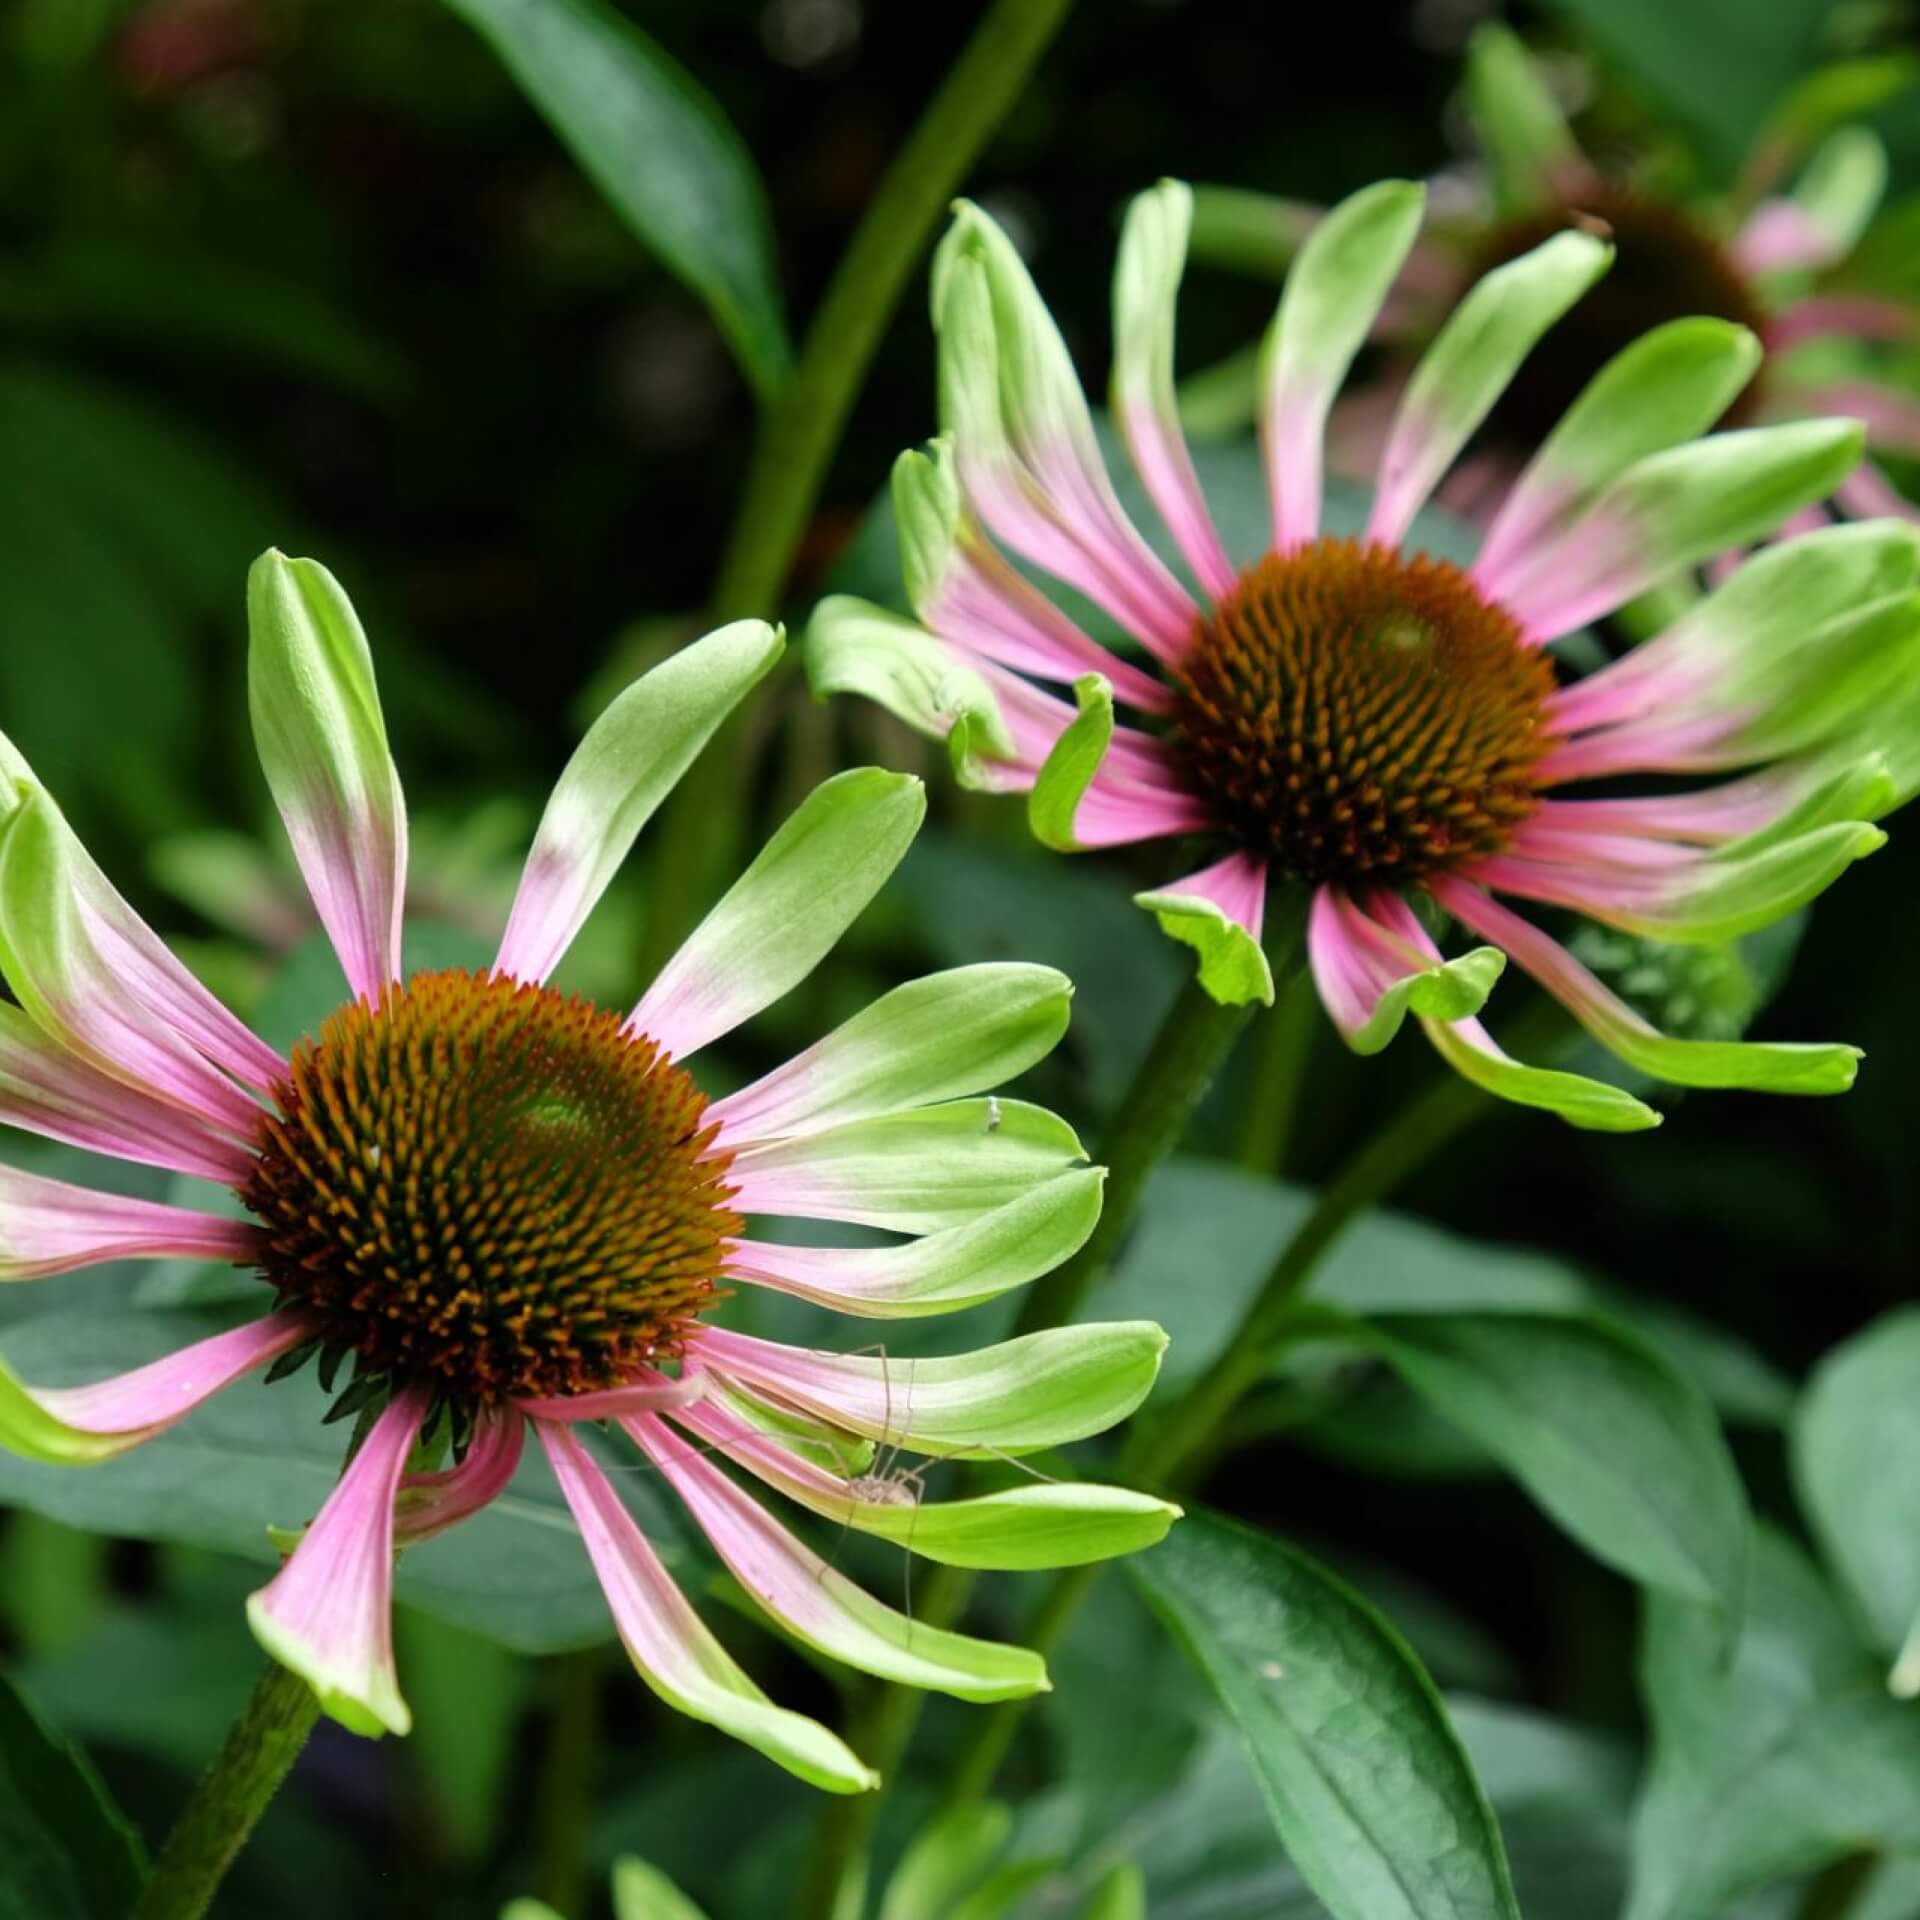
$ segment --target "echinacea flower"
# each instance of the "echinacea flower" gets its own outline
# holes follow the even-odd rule
[[[830,1657],[890,1679],[988,1701],[1045,1687],[1039,1656],[912,1621],[859,1589],[761,1503],[755,1482],[828,1519],[960,1566],[1069,1565],[1150,1544],[1177,1510],[1121,1489],[1046,1481],[919,1505],[894,1474],[868,1471],[877,1443],[940,1459],[1016,1456],[1079,1439],[1124,1418],[1152,1385],[1165,1337],[1150,1323],[1076,1327],[937,1359],[798,1349],[718,1326],[708,1316],[734,1284],[774,1289],[846,1314],[879,1319],[949,1313],[1026,1283],[1075,1250],[1097,1218],[1102,1178],[1060,1120],[1020,1100],[977,1097],[1045,1055],[1066,1027],[1069,983],[1036,965],[967,967],[900,986],[782,1067],[710,1104],[684,1063],[801,982],[883,883],[916,833],[925,803],[917,781],[871,768],[829,779],[800,806],[628,1013],[601,1010],[546,983],[648,817],[783,644],[773,628],[744,621],[691,645],[630,687],[591,729],[553,791],[492,970],[400,973],[408,830],[365,640],[342,590],[319,565],[267,555],[250,580],[252,711],[263,768],[353,997],[284,1059],[206,993],[111,887],[17,752],[0,737],[0,964],[20,1004],[0,1007],[0,1121],[107,1154],[227,1184],[248,1216],[228,1219],[0,1168],[0,1279],[25,1280],[126,1258],[187,1254],[257,1269],[268,1311],[152,1364],[93,1384],[32,1389],[0,1367],[0,1443],[47,1463],[102,1463],[160,1433],[250,1370],[355,1367],[336,1411],[361,1411],[361,1440],[336,1489],[248,1610],[256,1636],[356,1731],[407,1730],[388,1622],[394,1551],[468,1518],[507,1486],[531,1428],[561,1484],[632,1661],[659,1696],[828,1790],[859,1791],[874,1776],[832,1732],[764,1697],[681,1594],[582,1437],[585,1422],[617,1425],[680,1497],[738,1583],[792,1634]],[[885,1244],[833,1248],[749,1237],[748,1215],[843,1221],[894,1236]]]
[[[1198,949],[1201,982],[1222,1002],[1273,998],[1262,920],[1275,882],[1305,892],[1309,964],[1328,1014],[1357,1051],[1382,1047],[1411,1010],[1447,1061],[1493,1092],[1593,1128],[1643,1128],[1658,1116],[1620,1088],[1509,1059],[1474,1018],[1509,956],[1633,1068],[1684,1085],[1827,1093],[1851,1084],[1854,1049],[1681,1040],[1660,1033],[1502,896],[1573,911],[1655,942],[1724,942],[1784,916],[1885,838],[1870,821],[1920,784],[1920,726],[1889,702],[1920,666],[1920,541],[1892,520],[1830,528],[1767,549],[1636,653],[1563,686],[1548,645],[1703,558],[1755,540],[1838,483],[1859,456],[1858,426],[1826,420],[1702,435],[1752,374],[1760,349],[1748,330],[1708,317],[1660,326],[1603,367],[1518,479],[1468,567],[1421,550],[1415,518],[1539,338],[1607,269],[1612,250],[1596,236],[1564,232],[1484,278],[1411,376],[1381,459],[1369,517],[1354,538],[1329,532],[1323,517],[1323,439],[1330,407],[1421,227],[1423,190],[1395,181],[1360,191],[1315,226],[1290,275],[1265,350],[1263,430],[1272,533],[1263,551],[1230,557],[1211,516],[1173,410],[1174,305],[1190,220],[1189,190],[1169,181],[1133,202],[1116,268],[1114,414],[1141,481],[1193,579],[1190,586],[1138,532],[1115,494],[1066,347],[1008,238],[978,209],[963,206],[935,267],[944,439],[896,466],[895,505],[914,622],[844,596],[822,603],[807,645],[815,690],[862,692],[948,744],[963,782],[1025,792],[1035,835],[1066,852],[1196,836],[1209,848],[1200,870],[1139,897],[1168,933]],[[1132,646],[1102,646],[1011,563],[995,540],[1091,601]],[[1615,791],[1614,776],[1737,773],[1721,784]],[[1429,926],[1445,915],[1488,943],[1445,960]]]
[[[1464,98],[1484,162],[1430,219],[1380,312],[1374,333],[1389,349],[1388,365],[1348,396],[1332,418],[1330,458],[1336,470],[1360,472],[1372,465],[1408,369],[1405,354],[1426,344],[1479,279],[1569,227],[1606,235],[1615,249],[1614,267],[1597,290],[1558,323],[1497,401],[1470,457],[1446,481],[1441,503],[1476,518],[1485,517],[1519,466],[1607,360],[1666,320],[1705,314],[1748,327],[1765,350],[1727,407],[1728,426],[1811,417],[1860,419],[1870,452],[1920,457],[1920,399],[1885,374],[1887,350],[1920,347],[1920,308],[1871,281],[1854,257],[1884,194],[1888,160],[1876,136],[1862,126],[1841,127],[1810,156],[1790,192],[1774,191],[1801,149],[1780,127],[1762,135],[1731,193],[1683,195],[1645,178],[1600,168],[1582,151],[1532,56],[1508,29],[1490,22],[1474,34]],[[1203,189],[1197,228],[1227,256],[1278,258],[1311,229],[1317,209],[1236,189]],[[1794,518],[1795,531],[1846,515],[1920,515],[1870,459],[1837,478],[1830,502],[1812,503]]]

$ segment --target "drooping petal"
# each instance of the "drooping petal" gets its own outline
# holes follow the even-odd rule
[[[1661,1115],[1623,1090],[1572,1072],[1530,1066],[1507,1056],[1475,1016],[1449,1021],[1420,1015],[1422,1029],[1438,1054],[1460,1075],[1497,1098],[1553,1112],[1579,1129],[1610,1132],[1646,1130],[1661,1125]],[[1381,891],[1371,901],[1375,915],[1411,949],[1432,963],[1440,962],[1440,951],[1406,902],[1398,896]]]
[[[195,1036],[175,1023],[183,1002],[167,972],[124,937],[125,924],[106,917],[119,898],[89,884],[86,856],[42,789],[28,789],[0,831],[0,965],[24,1010],[41,1030],[106,1076],[126,1081],[233,1132],[251,1135],[260,1114],[253,1101],[197,1048]]]
[[[1459,304],[1417,366],[1406,389],[1379,469],[1367,539],[1397,547],[1438,483],[1484,420],[1540,338],[1610,267],[1614,249],[1585,233],[1561,232],[1541,246],[1482,277]]]
[[[1472,571],[1477,584],[1518,620],[1536,642],[1550,641],[1612,611],[1648,588],[1723,551],[1762,539],[1798,508],[1831,493],[1859,461],[1865,438],[1857,422],[1820,420],[1725,432],[1642,459],[1553,537],[1542,540],[1521,564],[1489,578],[1484,554]]]
[[[1028,1570],[1079,1565],[1134,1552],[1158,1542],[1181,1512],[1177,1506],[1131,1490],[1087,1483],[1042,1481],[955,1501],[921,1500],[910,1506],[863,1491],[864,1486],[813,1463],[711,1399],[675,1421],[780,1492],[825,1519],[907,1547],[918,1556],[948,1565],[1001,1570]]]
[[[925,787],[912,776],[867,767],[837,774],[812,791],[661,971],[629,1018],[629,1030],[650,1035],[675,1059],[685,1059],[745,1022],[804,980],[885,883],[913,841],[925,814]]]
[[[894,1682],[979,1701],[1025,1697],[1048,1688],[1044,1661],[1028,1650],[975,1639],[915,1620],[877,1601],[803,1543],[685,1441],[653,1417],[624,1422],[627,1432],[658,1466],[742,1587],[776,1620],[805,1643],[841,1663]]]
[[[1101,675],[1088,675],[1075,684],[1079,711],[1058,734],[1035,778],[1028,805],[1029,827],[1043,845],[1064,852],[1131,844],[1205,829],[1212,821],[1207,805],[1177,781],[1160,741],[1115,723],[1111,684]]]
[[[968,1095],[1010,1080],[1051,1050],[1066,1029],[1072,985],[1058,970],[1021,963],[989,963],[934,974],[892,990],[786,1064],[708,1108],[708,1118],[720,1124],[722,1144],[738,1148]]]
[[[27,1458],[57,1465],[89,1465],[117,1457],[169,1428],[222,1389],[312,1337],[313,1327],[297,1313],[283,1311],[194,1343],[153,1363],[87,1386],[31,1389],[0,1363],[0,1446]]]
[[[852,1315],[879,1318],[911,1318],[959,1311],[1026,1284],[1072,1255],[1086,1240],[1099,1216],[1104,1168],[1077,1168],[1038,1182],[998,1206],[960,1224],[899,1245],[873,1248],[827,1248],[742,1240],[730,1251],[726,1271],[729,1279],[767,1286]]]
[[[1807,341],[1825,336],[1909,344],[1920,340],[1920,312],[1900,300],[1861,295],[1826,294],[1798,300],[1770,319],[1766,332],[1767,345],[1774,353],[1785,353]]]
[[[1672,322],[1647,332],[1604,366],[1545,440],[1494,517],[1471,574],[1484,593],[1497,600],[1545,541],[1557,535],[1637,462],[1707,431],[1752,379],[1762,360],[1761,342],[1748,330],[1724,321],[1699,317]]]
[[[1189,595],[1129,521],[1111,486],[1069,353],[1015,249],[1000,228],[977,208],[963,201],[935,262],[934,315],[939,334],[942,417],[969,502],[988,528],[1017,552],[1084,593],[1162,660],[1177,658],[1189,637],[1196,610]]]
[[[1040,1331],[964,1355],[889,1359],[799,1349],[708,1326],[698,1335],[701,1362],[758,1394],[768,1394],[877,1442],[944,1457],[990,1457],[1038,1451],[1100,1433],[1128,1416],[1151,1390],[1165,1348],[1166,1334],[1151,1322],[1115,1322]]]
[[[645,824],[738,703],[778,660],[785,644],[779,631],[756,619],[731,624],[684,647],[624,690],[588,730],[553,790],[533,842],[495,965],[495,972],[533,983],[544,982],[570,945]]]
[[[1046,1110],[1018,1100],[990,1098],[959,1100],[853,1121],[739,1153],[728,1174],[734,1208],[744,1214],[824,1218],[912,1234],[933,1233],[971,1223],[1084,1160],[1084,1149],[1071,1128]]]
[[[599,1421],[640,1417],[694,1405],[706,1395],[706,1376],[691,1368],[678,1377],[650,1372],[624,1385],[567,1396],[522,1399],[513,1403],[522,1415],[554,1422]]]
[[[1125,219],[1113,287],[1114,350],[1111,407],[1141,481],[1202,587],[1217,599],[1231,591],[1237,573],[1221,542],[1192,463],[1179,420],[1174,383],[1175,310],[1192,219],[1193,191],[1183,182],[1166,180],[1132,200]]]
[[[1272,504],[1275,548],[1283,552],[1312,540],[1320,529],[1325,424],[1336,394],[1417,234],[1424,208],[1424,190],[1414,182],[1384,181],[1357,192],[1332,209],[1307,237],[1292,268],[1263,350],[1262,436]]]
[[[1852,1086],[1861,1052],[1852,1046],[1688,1040],[1663,1035],[1602,983],[1560,943],[1465,880],[1445,876],[1429,882],[1429,890],[1458,920],[1498,945],[1566,1007],[1594,1038],[1630,1065],[1657,1078],[1689,1086],[1813,1094],[1839,1093]]]
[[[31,1280],[118,1259],[181,1257],[251,1264],[264,1240],[260,1229],[250,1222],[227,1219],[168,1204],[100,1191],[0,1166],[0,1281]]]
[[[1802,207],[1790,198],[1778,197],[1766,199],[1756,206],[1734,239],[1732,253],[1735,264],[1746,273],[1761,275],[1825,267],[1835,258],[1831,242]]]
[[[380,1416],[278,1576],[248,1599],[248,1624],[268,1654],[312,1685],[324,1712],[354,1732],[371,1737],[411,1730],[411,1714],[400,1693],[392,1650],[391,1605],[397,1498],[407,1460],[431,1401],[427,1388],[411,1387],[397,1394]]]
[[[966,651],[1006,667],[1066,685],[1093,671],[1107,675],[1121,700],[1147,711],[1165,711],[1173,697],[1165,684],[1091,639],[1060,609],[1005,560],[969,515],[954,464],[950,440],[939,438],[923,453],[908,449],[894,464],[891,492],[904,575],[911,604],[926,627]]]
[[[1920,398],[1890,385],[1863,378],[1812,386],[1794,386],[1784,389],[1782,412],[1789,414],[1812,414],[1856,418],[1865,425],[1869,448],[1913,457],[1920,454]]]
[[[1858,518],[1886,515],[1913,521],[1920,520],[1920,506],[1901,493],[1875,463],[1864,460],[1839,482],[1835,489],[1836,499],[1845,511]]]
[[[1618,867],[1594,870],[1500,855],[1475,865],[1474,879],[1503,893],[1570,908],[1625,931],[1679,943],[1721,943],[1761,929],[1815,898],[1850,865],[1885,845],[1886,835],[1875,826],[1841,820],[1786,839],[1772,839],[1757,852],[1738,844],[1698,856],[1690,863],[1651,873]]]
[[[1199,983],[1220,1005],[1273,1004],[1274,988],[1271,965],[1261,943],[1268,870],[1266,860],[1237,851],[1194,874],[1159,889],[1134,895],[1135,904],[1152,913],[1163,933],[1195,949]]]
[[[376,1002],[389,982],[400,979],[400,931],[407,872],[407,819],[400,781],[389,751],[370,649],[352,606],[333,575],[318,563],[270,552],[256,561],[249,575],[249,698],[260,761],[314,903],[354,994]]]
[[[879,1781],[836,1736],[812,1720],[773,1705],[725,1651],[681,1593],[604,1476],[567,1427],[542,1423],[535,1427],[578,1526],[630,1658],[649,1687],[671,1707],[743,1741],[799,1777],[829,1792],[865,1792]]]
[[[85,1149],[234,1186],[244,1178],[253,1156],[248,1149],[218,1133],[195,1115],[106,1074],[52,1041],[17,1007],[0,1002],[0,1124],[17,1127]]]
[[[478,1418],[464,1459],[451,1469],[403,1477],[395,1500],[394,1525],[396,1544],[416,1544],[452,1528],[492,1503],[510,1484],[522,1455],[526,1422],[519,1410],[486,1412]]]
[[[1449,962],[1416,949],[1375,919],[1341,886],[1329,884],[1316,889],[1308,915],[1308,956],[1317,992],[1343,1039],[1358,1054],[1380,1052],[1397,1033],[1407,1012],[1444,1022],[1466,1018],[1479,1012],[1506,964],[1497,949],[1482,946]]]

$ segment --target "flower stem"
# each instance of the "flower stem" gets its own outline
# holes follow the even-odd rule
[[[1276,1004],[1258,1026],[1252,1069],[1234,1152],[1239,1164],[1258,1174],[1283,1174],[1292,1142],[1300,1090],[1321,1024],[1321,1008],[1311,977],[1304,969],[1278,988]]]
[[[1251,1008],[1221,1006],[1191,979],[1172,1005],[1101,1141],[1101,1156],[1109,1171],[1101,1220],[1079,1255],[1031,1287],[1016,1330],[1026,1332],[1070,1321],[1088,1287],[1103,1274],[1128,1231],[1150,1174],[1179,1143],[1195,1109],[1246,1023]],[[835,1800],[822,1817],[794,1911],[798,1920],[837,1920],[856,1908],[878,1806],[877,1794]],[[891,1683],[875,1689],[847,1727],[848,1744],[888,1782],[909,1748],[925,1697],[918,1690]],[[951,1627],[963,1612],[977,1576],[971,1571],[940,1565],[922,1593],[918,1618],[929,1627]]]
[[[202,1778],[163,1847],[130,1920],[197,1920],[207,1909],[228,1870],[307,1741],[321,1709],[313,1689],[304,1679],[275,1663],[269,1663],[214,1763]]]
[[[1020,94],[1033,68],[1062,26],[1074,0],[997,0],[972,34],[883,181],[835,272],[809,329],[794,374],[767,405],[712,598],[714,620],[773,616],[823,482],[868,365],[936,223],[958,185]],[[746,717],[738,713],[681,781],[659,842],[646,934],[649,976],[675,950],[706,901],[712,876],[733,871],[737,856],[739,768],[735,751]]]
[[[588,1910],[589,1900],[585,1851],[600,1733],[600,1686],[603,1648],[592,1647],[561,1656],[553,1662],[553,1691],[545,1761],[538,1784],[534,1826],[538,1837],[540,1898],[558,1914],[576,1920]]]
[[[1148,1178],[1184,1137],[1192,1116],[1253,1012],[1252,1006],[1222,1006],[1190,977],[1170,1009],[1099,1142],[1099,1160],[1108,1170],[1101,1214],[1089,1239],[1071,1259],[1033,1283],[1026,1293],[1016,1330],[1018,1334],[1071,1322],[1089,1288],[1104,1275],[1131,1228]]]

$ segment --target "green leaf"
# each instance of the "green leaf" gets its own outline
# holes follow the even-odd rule
[[[702,87],[638,28],[599,0],[444,0],[489,41],[530,99],[635,234],[706,302],[756,388],[765,396],[786,377],[792,358],[783,320],[765,197],[748,150]]]
[[[706,1920],[702,1910],[676,1887],[664,1873],[641,1859],[628,1855],[615,1860],[613,1872],[613,1896],[615,1920]]]
[[[1874,1664],[1800,1549],[1764,1528],[1758,1531],[1745,1633],[1730,1666],[1710,1615],[1664,1594],[1649,1596],[1640,1682],[1653,1727],[1653,1753],[1633,1831],[1633,1887],[1626,1920],[1707,1920],[1753,1889],[1824,1866],[1863,1849],[1896,1850],[1920,1831],[1920,1716],[1888,1697]]]
[[[1129,1572],[1209,1682],[1238,1730],[1288,1855],[1337,1920],[1519,1920],[1498,1826],[1438,1694],[1413,1654],[1381,1615],[1345,1584],[1298,1550],[1212,1514],[1192,1515],[1157,1552],[1131,1564]]]
[[[1729,1622],[1737,1621],[1744,1593],[1750,1524],[1744,1493],[1706,1396],[1630,1330],[1598,1313],[1405,1313],[1371,1324],[1369,1340],[1423,1398],[1500,1460],[1561,1525],[1600,1559],[1642,1582],[1718,1608]]]
[[[1920,1695],[1920,1477],[1914,1469],[1920,1453],[1920,1307],[1889,1313],[1824,1358],[1809,1382],[1792,1428],[1792,1459],[1801,1501],[1828,1559],[1861,1611],[1877,1646],[1898,1660],[1888,1685],[1903,1699]]]
[[[320,1425],[327,1401],[310,1374],[269,1386],[256,1376],[227,1389],[171,1432],[100,1468],[54,1467],[0,1454],[0,1503],[29,1507],[73,1526],[118,1536],[218,1549],[266,1565],[278,1564],[266,1529],[302,1526],[317,1511],[338,1478],[346,1434]],[[531,1452],[509,1492],[469,1522],[402,1555],[395,1593],[414,1606],[526,1653],[555,1651],[601,1641],[612,1633],[605,1603],[557,1487]],[[221,1329],[222,1322],[203,1314],[120,1311],[107,1315],[74,1310],[41,1315],[8,1328],[4,1350],[8,1364],[37,1385],[72,1384],[138,1366]],[[670,1560],[686,1537],[678,1512],[646,1474],[620,1470],[612,1477],[649,1536]]]
[[[0,1679],[0,1920],[124,1920],[144,1881],[145,1857],[138,1835],[114,1806],[80,1751],[51,1731],[4,1679]]]
[[[1742,0],[1692,0],[1683,8],[1662,0],[1551,0],[1552,10],[1571,19],[1602,53],[1625,70],[1668,112],[1699,134],[1722,176],[1731,175],[1777,104],[1816,63],[1817,44],[1831,13],[1830,0],[1778,0],[1758,10]]]

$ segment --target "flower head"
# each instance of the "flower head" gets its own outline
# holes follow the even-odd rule
[[[1026,793],[1034,832],[1062,851],[1198,836],[1210,849],[1201,869],[1138,899],[1199,955],[1201,981],[1222,1001],[1273,998],[1262,920],[1275,884],[1303,898],[1311,969],[1328,1012],[1356,1050],[1383,1047],[1411,1010],[1445,1058],[1496,1093],[1599,1129],[1648,1127],[1658,1116],[1619,1088],[1508,1059],[1475,1018],[1508,957],[1532,974],[1604,1044],[1641,1071],[1682,1084],[1819,1092],[1851,1084],[1851,1048],[1713,1043],[1665,1037],[1501,896],[1566,909],[1657,942],[1714,943],[1757,929],[1805,902],[1883,837],[1870,821],[1920,785],[1920,718],[1897,699],[1920,663],[1920,538],[1891,520],[1831,528],[1765,550],[1633,655],[1566,685],[1547,647],[1682,569],[1758,539],[1841,481],[1860,454],[1856,424],[1819,420],[1701,436],[1749,381],[1761,353],[1751,331],[1712,316],[1668,322],[1606,360],[1503,498],[1470,565],[1427,552],[1416,520],[1543,338],[1608,273],[1613,249],[1593,233],[1562,231],[1482,278],[1413,369],[1387,432],[1365,523],[1335,531],[1322,494],[1328,416],[1421,227],[1422,189],[1393,181],[1359,192],[1317,223],[1294,264],[1263,354],[1262,432],[1271,514],[1266,536],[1233,555],[1216,526],[1173,410],[1174,307],[1192,211],[1188,189],[1167,181],[1133,203],[1115,279],[1114,420],[1192,585],[1141,535],[1118,499],[1062,339],[1007,238],[976,208],[962,207],[935,269],[945,437],[896,467],[895,504],[914,622],[841,596],[817,612],[807,652],[816,690],[862,692],[948,744],[964,783]],[[1007,559],[1003,547],[1084,595],[1124,636],[1102,645]],[[1734,780],[1633,793],[1581,789],[1617,775],[1726,773]],[[1448,916],[1487,942],[1449,961],[1429,928]]]
[[[653,809],[782,647],[775,630],[747,621],[701,639],[631,686],[590,730],[551,796],[493,968],[403,974],[399,955],[408,834],[365,639],[341,590],[320,566],[267,555],[250,581],[252,710],[264,768],[352,997],[284,1058],[210,996],[115,893],[18,753],[0,736],[0,963],[20,1005],[0,1005],[0,1123],[229,1186],[245,1217],[226,1218],[0,1169],[0,1278],[29,1279],[117,1259],[189,1254],[254,1268],[266,1312],[132,1373],[85,1385],[33,1389],[0,1366],[0,1445],[55,1464],[105,1462],[167,1429],[247,1372],[353,1371],[332,1412],[361,1414],[359,1443],[338,1486],[248,1610],[255,1633],[345,1724],[369,1734],[410,1725],[390,1645],[389,1598],[395,1549],[457,1526],[507,1487],[531,1431],[558,1479],[634,1664],[659,1696],[831,1791],[858,1791],[874,1776],[830,1731],[765,1699],[681,1594],[617,1492],[587,1429],[615,1426],[681,1498],[737,1580],[790,1632],[829,1656],[885,1677],[986,1701],[1045,1687],[1039,1656],[914,1622],[861,1590],[763,1504],[754,1487],[937,1560],[975,1567],[1065,1566],[1150,1544],[1177,1510],[1116,1488],[1045,1481],[924,1506],[871,1464],[880,1445],[938,1459],[1012,1457],[1083,1438],[1126,1416],[1151,1387],[1165,1336],[1148,1323],[1076,1327],[939,1359],[794,1348],[726,1328],[713,1316],[736,1287],[769,1288],[863,1319],[944,1314],[1022,1286],[1075,1250],[1097,1218],[1102,1178],[1065,1125],[1037,1106],[979,1097],[1045,1055],[1066,1027],[1069,983],[1041,966],[980,965],[909,982],[763,1078],[712,1102],[684,1064],[801,981],[884,882],[915,835],[925,806],[917,781],[870,768],[837,776],[807,798],[629,1012],[600,1010],[548,980]],[[886,1245],[800,1245],[748,1233],[753,1216],[809,1218],[881,1230]]]

